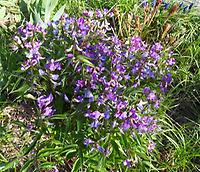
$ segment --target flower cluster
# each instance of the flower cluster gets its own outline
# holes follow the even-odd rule
[[[171,69],[175,62],[170,51],[165,49],[160,43],[156,43],[149,45],[142,41],[140,37],[136,36],[129,38],[122,42],[115,34],[107,18],[113,17],[113,13],[106,10],[102,11],[98,10],[96,12],[90,11],[84,11],[83,16],[79,18],[71,17],[66,14],[61,17],[59,21],[50,22],[44,30],[38,25],[33,25],[29,23],[19,29],[19,34],[14,39],[18,48],[15,47],[15,51],[23,50],[25,57],[25,61],[22,65],[22,70],[28,73],[31,72],[37,77],[33,80],[33,76],[27,76],[34,84],[35,88],[35,92],[39,97],[37,101],[42,115],[47,116],[52,116],[56,112],[61,110],[58,101],[62,104],[66,102],[65,106],[70,105],[67,109],[71,112],[76,111],[76,107],[81,107],[78,113],[87,120],[86,125],[88,129],[88,135],[85,139],[84,144],[93,150],[97,150],[107,156],[110,154],[110,145],[105,146],[103,143],[108,137],[107,133],[117,133],[124,134],[129,133],[130,136],[135,137],[134,132],[142,136],[146,134],[152,135],[158,127],[157,122],[158,111],[162,98],[167,91],[172,80]],[[126,160],[123,165],[130,166],[130,162]],[[146,136],[145,146],[150,142]],[[149,152],[153,151],[154,146],[150,146]],[[89,136],[91,132],[93,133],[91,138]],[[41,87],[45,84],[45,88]]]
[[[44,116],[51,116],[53,115],[55,110],[48,106],[53,102],[53,95],[51,94],[48,96],[41,96],[37,99],[38,107],[40,108],[41,112]]]

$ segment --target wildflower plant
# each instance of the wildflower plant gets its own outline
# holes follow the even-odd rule
[[[172,81],[173,72],[172,68],[175,63],[172,52],[169,48],[165,47],[159,42],[148,44],[139,37],[135,36],[122,41],[117,37],[108,21],[114,14],[107,10],[98,10],[94,11],[84,11],[82,17],[78,18],[65,14],[57,21],[49,22],[45,28],[28,22],[24,25],[20,26],[18,30],[18,34],[14,37],[15,43],[13,46],[14,51],[24,56],[24,60],[21,63],[21,70],[31,88],[31,94],[35,97],[41,120],[52,122],[56,126],[62,127],[66,124],[61,125],[55,119],[57,115],[67,113],[66,118],[70,119],[70,124],[71,128],[66,131],[74,139],[65,141],[68,143],[77,143],[83,151],[75,156],[84,157],[85,161],[81,163],[94,170],[97,168],[119,170],[117,169],[135,168],[140,165],[142,161],[146,162],[150,162],[150,156],[154,151],[156,145],[155,141],[157,132],[161,130],[159,126],[159,110]]]

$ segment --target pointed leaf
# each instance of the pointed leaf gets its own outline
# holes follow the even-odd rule
[[[78,172],[81,168],[81,160],[79,158],[74,162],[73,167],[71,172]]]
[[[90,62],[88,57],[82,55],[78,55],[77,58],[79,59],[87,65],[93,67],[95,66]]]
[[[16,167],[16,165],[20,162],[18,161],[20,160],[16,159],[10,162],[6,163],[4,163],[0,164],[0,170],[1,172],[8,171],[8,169],[11,169]]]
[[[64,13],[65,5],[63,5],[56,13],[53,18],[53,21],[55,21],[59,20],[63,13]],[[66,58],[66,57],[65,56],[65,58]]]
[[[34,161],[34,159],[29,159],[31,160],[26,161],[22,168],[21,167],[20,172],[28,172],[28,171],[30,167]]]

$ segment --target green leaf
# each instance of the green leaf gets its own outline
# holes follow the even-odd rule
[[[45,169],[53,169],[55,167],[55,163],[51,162],[45,162],[41,164],[40,163],[40,168]]]
[[[111,141],[113,146],[115,150],[119,153],[121,152],[125,157],[126,155],[126,153],[124,152],[122,147],[119,141],[117,140],[113,141]]]
[[[50,119],[55,120],[60,120],[67,119],[67,115],[69,114],[65,113],[63,114],[57,114],[53,115]]]
[[[66,154],[67,159],[71,159],[72,158],[76,155],[77,151],[78,150],[73,149],[75,150],[69,150]]]
[[[74,162],[73,167],[71,172],[78,172],[81,168],[81,160],[79,158]]]
[[[57,140],[52,140],[52,144],[55,144],[57,146],[62,144],[61,141]]]
[[[63,14],[65,9],[65,5],[63,5],[56,13],[53,18],[53,21],[55,21],[59,20],[62,15]],[[65,58],[66,58],[66,57],[65,56]]]
[[[16,120],[17,121],[13,121],[12,123],[17,125],[22,128],[27,128],[26,124],[20,121]]]
[[[0,158],[1,162],[4,161],[4,162],[8,162],[8,161],[0,152]]]
[[[40,151],[39,150],[38,157],[48,157],[48,156],[57,154],[59,152],[60,148],[46,148],[44,149]]]
[[[143,163],[152,169],[155,169],[153,170],[158,171],[158,169],[154,167],[152,163],[148,161],[144,161],[141,163]]]
[[[15,93],[19,93],[23,95],[30,89],[29,85],[26,84],[16,90],[11,91],[10,94]]]
[[[16,159],[12,161],[11,162],[5,163],[0,164],[0,170],[1,172],[6,171],[9,169],[15,168],[16,166],[19,162],[19,161],[20,160]]]
[[[104,166],[105,166],[105,157],[102,157],[98,163],[98,167],[97,165],[96,170],[98,170],[100,172],[107,172],[107,171]]]
[[[37,11],[35,7],[34,12],[34,18],[36,23],[40,23],[44,28],[44,26],[45,25],[41,18],[39,13]]]
[[[87,65],[93,67],[95,66],[90,62],[88,57],[81,55],[79,55],[76,57]]]
[[[34,161],[34,159],[29,159],[31,160],[26,161],[22,168],[21,167],[20,172],[28,172],[28,171],[30,167]]]
[[[45,19],[45,23],[49,23],[47,22],[50,21],[51,16],[53,12],[53,11],[58,4],[58,0],[44,0],[43,3],[44,1],[45,11],[45,17],[44,15]]]
[[[73,144],[69,145],[65,147],[59,151],[59,154],[65,154],[65,153],[70,151],[71,150],[76,150],[78,146],[77,144]]]

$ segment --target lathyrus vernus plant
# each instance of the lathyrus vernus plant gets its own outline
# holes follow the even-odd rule
[[[172,81],[173,72],[172,67],[175,63],[175,59],[172,56],[173,54],[169,48],[163,46],[159,43],[148,44],[139,37],[135,36],[127,38],[122,41],[117,37],[106,18],[113,17],[113,12],[97,10],[95,11],[84,11],[83,16],[79,18],[69,16],[65,14],[57,21],[49,22],[46,28],[28,22],[18,29],[18,33],[14,38],[16,43],[13,47],[15,51],[24,57],[21,66],[22,73],[27,79],[26,81],[31,88],[29,93],[34,97],[42,125],[43,121],[49,121],[57,129],[55,137],[64,143],[71,144],[78,144],[78,147],[73,156],[77,160],[74,164],[74,168],[84,168],[101,171],[121,169],[123,171],[128,168],[155,169],[151,162],[156,160],[151,155],[155,148],[156,135],[159,130],[159,111]],[[63,135],[65,131],[68,136],[60,138],[59,135]],[[65,117],[63,118],[59,120],[60,115]]]

